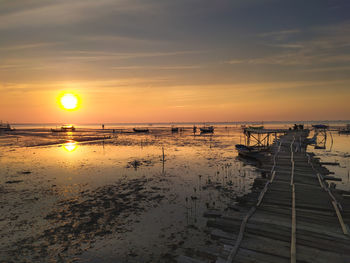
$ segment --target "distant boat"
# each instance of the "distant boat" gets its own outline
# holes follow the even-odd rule
[[[316,124],[318,125],[313,125],[311,126],[317,129],[327,129],[330,127],[328,125],[320,124]]]
[[[253,158],[255,159],[261,156],[261,152],[267,149],[265,148],[258,148],[244,145],[240,144],[236,144],[235,147],[239,155],[243,156],[244,157]]]
[[[12,131],[13,130],[10,125],[9,123],[5,124],[1,122],[0,123],[0,131]]]
[[[200,127],[201,134],[202,133],[213,133],[214,131],[214,127],[212,126],[202,126],[204,127]]]
[[[133,128],[133,131],[137,133],[148,133],[149,131],[149,129],[147,128]]]
[[[177,127],[171,127],[171,131],[174,133],[178,132],[179,130],[179,128]]]
[[[264,126],[250,126],[247,128],[251,129],[255,129],[253,130],[257,129],[255,130],[264,129]]]
[[[76,128],[72,125],[64,125],[59,129],[51,129],[52,132],[74,132]]]
[[[347,124],[346,127],[340,130],[339,129],[339,134],[350,134],[350,124]]]

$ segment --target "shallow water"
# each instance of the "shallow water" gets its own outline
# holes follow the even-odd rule
[[[206,219],[202,214],[209,209],[223,210],[234,201],[236,196],[241,196],[249,192],[253,182],[259,173],[253,165],[238,159],[234,145],[243,142],[243,136],[239,127],[223,125],[216,127],[214,135],[193,134],[191,127],[187,126],[183,132],[171,133],[169,127],[150,126],[150,134],[139,134],[131,133],[131,127],[112,127],[117,131],[96,129],[97,127],[81,129],[74,133],[53,134],[46,129],[35,127],[30,129],[18,130],[12,135],[0,135],[0,191],[3,197],[0,203],[2,212],[0,218],[0,243],[1,259],[8,261],[37,261],[41,260],[91,262],[171,262],[177,255],[213,242],[205,231]],[[308,150],[314,152],[323,160],[340,162],[340,166],[327,167],[343,179],[336,187],[349,190],[349,165],[350,137],[332,133],[333,142],[332,149],[328,139],[326,149],[313,149],[310,145]],[[285,128],[287,124],[283,124],[280,128]],[[118,133],[121,129],[126,133]]]
[[[319,157],[322,162],[328,162],[339,163],[339,165],[325,165],[326,168],[335,174],[333,176],[343,179],[340,182],[336,181],[335,182],[337,189],[340,189],[350,191],[350,181],[349,177],[350,165],[350,136],[345,134],[340,134],[335,131],[328,131],[326,136],[323,134],[318,135],[316,148],[315,146],[309,146],[307,151],[311,151],[315,153],[317,157]],[[310,134],[313,135],[313,133]]]
[[[36,260],[44,258],[55,260],[76,260],[97,262],[118,260],[136,262],[168,261],[186,248],[198,247],[205,242],[211,242],[203,231],[206,223],[203,213],[208,209],[223,209],[236,196],[242,195],[248,192],[257,174],[254,167],[243,163],[237,159],[234,145],[240,141],[240,130],[234,127],[228,128],[221,127],[216,130],[214,135],[193,135],[190,129],[180,133],[172,134],[168,128],[164,129],[156,128],[149,134],[135,134],[131,133],[115,134],[105,131],[87,130],[65,135],[54,135],[43,130],[35,130],[17,131],[17,136],[5,136],[1,138],[2,152],[0,158],[1,172],[0,181],[3,198],[0,204],[3,211],[1,221],[1,251],[6,251],[2,257],[6,260],[11,258],[17,261],[26,259]],[[76,143],[74,139],[95,138],[108,135],[113,137],[109,139]]]

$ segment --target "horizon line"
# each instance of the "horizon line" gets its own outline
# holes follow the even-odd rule
[[[225,124],[223,123],[232,124],[257,123],[259,124],[270,123],[291,123],[326,122],[350,122],[350,120],[277,120],[271,121],[273,120],[264,121],[258,120],[260,121],[188,121],[180,122],[182,121],[170,122],[92,122],[86,123],[88,122],[80,123],[73,123],[71,124],[82,125],[102,125],[102,124],[106,125],[117,124],[123,125],[128,124],[128,125],[137,124],[216,124],[214,123],[221,124]],[[12,125],[35,125],[42,124],[49,125],[66,124],[70,122],[61,122],[8,122],[0,121],[2,123],[8,123]]]

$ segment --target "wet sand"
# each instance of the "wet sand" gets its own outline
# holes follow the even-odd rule
[[[173,262],[178,255],[212,242],[206,231],[206,218],[202,215],[208,210],[223,210],[239,196],[249,192],[254,179],[258,174],[254,167],[237,159],[234,145],[240,141],[240,129],[233,127],[223,127],[217,128],[214,135],[193,135],[191,128],[179,133],[171,133],[169,128],[152,127],[150,134],[135,134],[126,129],[122,133],[109,130],[86,129],[71,133],[53,133],[46,129],[29,129],[17,130],[9,135],[0,135],[1,193],[0,243],[1,259],[7,262],[49,261],[61,262]]]

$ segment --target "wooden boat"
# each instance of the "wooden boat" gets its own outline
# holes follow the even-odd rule
[[[330,127],[327,125],[322,124],[318,124],[316,125],[312,125],[312,127],[314,127],[316,129],[327,129]]]
[[[64,125],[59,129],[51,129],[52,132],[73,132],[75,131],[75,127],[72,125]]]
[[[235,147],[239,155],[243,157],[252,158],[256,159],[262,156],[262,152],[267,149],[265,148],[260,148],[248,146],[240,144],[236,144]]]
[[[350,134],[350,124],[347,124],[346,127],[340,130],[339,129],[339,134]]]
[[[6,124],[0,123],[0,130],[3,131],[11,131],[12,129],[10,125],[11,124]]]
[[[214,131],[214,127],[212,126],[202,126],[204,127],[200,127],[200,132],[203,133],[213,133]]]
[[[133,128],[133,131],[137,133],[148,133],[149,131],[149,129],[147,128]]]
[[[264,126],[250,126],[247,128],[256,130],[263,129],[264,129]]]
[[[0,131],[12,131],[13,130],[10,125],[9,123],[5,124],[4,125],[1,121],[0,126]]]

